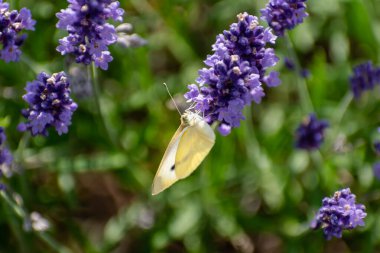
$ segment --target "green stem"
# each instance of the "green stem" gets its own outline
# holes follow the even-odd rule
[[[21,230],[20,225],[18,221],[15,216],[16,215],[24,220],[25,213],[24,212],[20,207],[15,204],[7,194],[4,190],[0,194],[0,196],[4,199],[3,203],[6,203],[9,208],[5,207],[6,213],[9,218],[9,223],[14,234],[19,241],[20,242],[21,252],[29,252],[29,250],[27,250],[28,246],[27,247],[28,244],[23,232]]]
[[[1,197],[8,205],[13,212],[15,214],[19,217],[24,221],[28,218],[28,214],[24,208],[21,205],[14,202],[7,192],[1,190],[0,195]],[[61,245],[51,237],[47,234],[45,232],[41,232],[35,231],[35,234],[48,244],[51,248],[57,252],[62,253],[70,253],[71,251],[67,248]],[[17,222],[16,221],[12,221],[12,226],[15,231],[18,231],[18,229],[16,229]],[[17,232],[16,235],[21,241],[22,239],[21,233]]]
[[[301,65],[296,52],[295,52],[293,43],[288,33],[287,32],[285,39],[286,46],[291,59],[294,61],[295,67],[295,73],[298,91],[301,101],[301,105],[304,113],[307,114],[311,112],[315,112],[315,111],[311,98],[310,93],[309,93],[305,79],[300,77],[300,73],[302,70]],[[310,156],[312,160],[316,165],[316,166],[320,166],[322,165],[324,160],[320,150],[318,150],[311,153]]]
[[[3,205],[5,214],[9,223],[11,229],[13,233],[19,242],[20,247],[22,252],[24,253],[29,252],[27,249],[28,248],[26,239],[20,228],[20,226],[14,214],[8,207],[6,204],[8,204],[6,200],[4,204]]]
[[[11,10],[16,9],[15,2],[14,0],[9,0],[10,11]]]
[[[305,79],[300,77],[299,74],[302,69],[296,53],[291,39],[288,34],[287,34],[284,41],[285,41],[287,49],[291,59],[294,61],[295,67],[296,82],[297,84],[298,92],[300,96],[301,103],[303,111],[307,114],[311,112],[314,112],[314,109],[312,101],[306,84]]]
[[[33,71],[35,75],[36,75],[44,70],[40,65],[32,60],[24,54],[22,54],[20,58],[21,62],[23,62],[27,67]]]
[[[9,196],[8,195],[5,191],[1,191],[0,194],[0,195],[11,208],[16,215],[24,219],[26,217],[25,212],[21,207],[12,201],[11,197]]]
[[[321,150],[317,150],[309,152],[311,159],[317,168],[319,168],[323,165],[324,161],[324,159],[320,151]]]
[[[100,119],[102,126],[106,133],[108,138],[113,145],[113,146],[117,146],[117,143],[115,139],[111,133],[109,126],[105,120],[103,113],[101,109],[100,100],[100,91],[96,67],[94,63],[92,63],[91,66],[91,75],[93,91],[95,100],[95,104],[98,116],[100,117]]]
[[[332,125],[333,127],[331,136],[334,136],[328,144],[329,148],[330,147],[335,144],[334,143],[339,134],[340,126],[345,114],[347,111],[349,106],[353,100],[353,96],[351,91],[348,91],[344,97],[341,100],[336,110],[336,113],[333,115],[336,115],[335,119]]]
[[[352,91],[348,91],[346,95],[343,98],[339,104],[337,111],[335,115],[337,116],[336,118],[335,125],[338,129],[340,125],[344,115],[346,112],[349,106],[353,99],[353,96],[351,92]]]
[[[54,239],[48,234],[44,232],[40,232],[36,234],[38,235],[38,237],[42,240],[46,242],[51,248],[60,253],[71,253],[71,249],[70,251],[67,247],[61,245]]]
[[[262,158],[260,145],[256,136],[252,122],[250,118],[252,114],[252,111],[251,106],[247,106],[245,110],[246,115],[248,115],[248,119],[246,121],[246,133],[247,139],[246,137],[247,143],[247,153],[248,157],[252,157],[253,159],[251,160],[256,161],[256,165],[261,168],[263,163],[261,162]]]
[[[18,177],[18,180],[20,180],[21,188],[21,193],[26,203],[27,203],[30,198],[30,191],[28,182],[25,171],[21,171],[25,168],[24,163],[24,151],[28,143],[30,137],[29,132],[24,132],[20,140],[17,148],[15,152],[15,159],[17,163],[20,167],[21,169],[20,173]]]
[[[18,146],[15,152],[15,156],[17,160],[21,163],[23,160],[24,151],[26,146],[27,146],[29,139],[30,136],[28,132],[24,132],[24,133],[21,138],[19,142]]]

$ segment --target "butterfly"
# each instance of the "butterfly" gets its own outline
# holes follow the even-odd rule
[[[207,155],[215,143],[215,136],[214,132],[208,123],[198,114],[189,110],[187,110],[181,117],[181,124],[171,140],[165,152],[153,181],[152,190],[152,195],[156,195],[166,189],[179,180],[187,177],[196,169]]]

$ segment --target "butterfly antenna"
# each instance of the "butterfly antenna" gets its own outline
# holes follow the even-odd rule
[[[169,95],[172,100],[172,103],[173,101],[175,107],[180,115],[181,117],[182,115],[173,97],[172,96],[166,83],[163,83]]]
[[[196,106],[196,102],[195,102],[191,103],[191,104],[187,110],[191,110],[195,108]]]
[[[214,112],[212,112],[207,115],[203,117],[208,117],[216,113]]]

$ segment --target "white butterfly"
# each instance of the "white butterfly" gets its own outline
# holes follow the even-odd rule
[[[196,169],[207,155],[215,143],[215,136],[214,132],[207,122],[198,114],[187,110],[181,117],[181,124],[171,140],[165,152],[154,179],[152,187],[152,195],[155,195],[166,189],[179,180],[187,177]]]

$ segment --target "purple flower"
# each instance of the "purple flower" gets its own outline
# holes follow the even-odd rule
[[[376,162],[373,166],[373,173],[375,177],[379,180],[380,180],[380,162]]]
[[[373,66],[371,61],[369,61],[358,65],[354,67],[353,71],[353,75],[350,78],[350,80],[351,88],[355,98],[358,99],[364,91],[373,89],[375,85],[380,83],[380,68],[377,68]]]
[[[120,3],[118,1],[106,0],[100,0],[96,1],[90,0],[68,0],[69,4],[68,8],[56,14],[59,20],[56,26],[60,29],[67,30],[69,35],[59,40],[59,45],[56,49],[63,55],[72,53],[75,57],[77,63],[82,63],[87,65],[94,61],[96,66],[104,70],[108,69],[108,64],[113,59],[108,50],[108,46],[116,42],[117,38],[115,27],[105,22],[110,19],[121,22],[123,18],[124,10],[119,7]]]
[[[318,149],[323,142],[324,138],[324,131],[328,126],[328,122],[324,120],[318,120],[314,114],[310,114],[307,118],[305,118],[296,131],[296,147],[300,149],[304,149],[309,150]]]
[[[68,127],[71,123],[71,119],[73,112],[77,109],[77,105],[70,97],[70,84],[65,73],[63,72],[56,73],[50,76],[43,72],[38,75],[37,80],[28,83],[25,89],[27,92],[22,98],[29,104],[29,108],[22,111],[23,116],[29,121],[19,124],[18,129],[21,131],[29,130],[33,136],[40,134],[40,135],[48,135],[47,128],[51,126],[55,128],[59,135],[68,132]]]
[[[262,85],[263,81],[269,88],[280,84],[277,72],[271,72],[266,76],[267,68],[274,66],[278,61],[273,49],[268,47],[267,44],[274,44],[276,39],[269,28],[265,29],[259,25],[257,17],[249,15],[246,13],[242,13],[237,16],[239,23],[234,23],[230,26],[230,30],[224,32],[216,37],[216,43],[212,46],[213,54],[208,56],[205,61],[206,67],[199,71],[199,76],[196,81],[198,85],[192,84],[188,86],[189,91],[184,95],[188,102],[195,103],[195,109],[201,112],[205,117],[208,123],[219,122],[219,132],[223,135],[228,135],[231,129],[240,125],[240,120],[244,119],[242,112],[243,108],[253,102],[260,103],[262,98],[265,94]]]
[[[324,198],[322,202],[322,206],[319,210],[311,224],[311,228],[316,229],[322,228],[326,239],[330,240],[333,236],[341,239],[343,230],[351,230],[358,226],[365,226],[363,219],[366,217],[365,206],[361,204],[356,204],[356,196],[352,194],[349,188],[348,188],[335,192],[334,197],[328,198],[329,197]]]
[[[6,138],[5,132],[3,127],[0,127],[0,181],[4,174],[8,173],[11,165],[12,165],[13,157],[11,153],[5,144]],[[6,185],[4,183],[0,182],[0,191],[4,191],[6,189]],[[1,8],[1,2],[0,4],[0,10]]]
[[[309,70],[307,69],[302,69],[299,74],[300,74],[300,76],[306,79],[310,77],[311,74]]]
[[[284,61],[285,65],[286,68],[292,71],[296,69],[295,63],[291,58],[285,57]]]
[[[292,58],[285,57],[284,62],[285,67],[289,70],[292,71],[296,71],[297,69],[297,67],[295,63]],[[305,68],[301,69],[302,70],[297,71],[300,77],[307,79],[311,74],[309,70]]]
[[[380,155],[380,141],[375,141],[373,145],[374,148],[377,155]]]
[[[34,26],[36,22],[32,19],[30,10],[23,8],[19,12],[15,10],[9,10],[9,4],[0,0],[0,41],[2,48],[0,51],[0,58],[6,62],[18,61],[21,54],[21,50],[19,48],[23,43],[26,38],[26,34],[19,34],[24,30],[34,30]]]
[[[10,166],[13,160],[13,158],[8,148],[7,148],[5,144],[6,138],[5,132],[3,127],[0,127],[0,168],[3,166]],[[1,8],[1,4],[0,6]],[[0,171],[1,173],[1,169]]]
[[[260,10],[262,15],[261,19],[265,20],[268,24],[274,31],[277,36],[283,36],[286,30],[291,30],[297,25],[303,22],[304,18],[308,16],[308,13],[306,13],[306,6],[305,2],[308,0],[270,0],[264,9]]]

